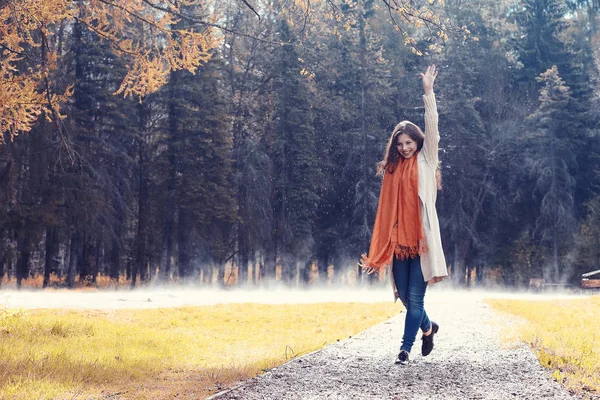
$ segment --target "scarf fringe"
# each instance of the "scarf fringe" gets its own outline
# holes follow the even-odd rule
[[[413,259],[427,251],[427,247],[424,240],[420,240],[418,246],[410,247],[404,246],[391,242],[388,246],[384,254],[379,262],[368,258],[367,254],[362,254],[359,266],[368,274],[381,271],[387,268],[392,264],[394,254],[397,259],[405,259],[409,258]]]
[[[420,254],[419,247],[419,246],[410,247],[397,245],[395,248],[394,255],[395,253],[396,258],[401,260],[410,258],[412,259],[416,258],[416,256]]]
[[[377,260],[368,258],[367,254],[362,254],[361,259],[359,266],[368,274],[381,271],[390,266],[392,262],[392,258],[394,254],[394,250],[397,245],[396,243],[390,242],[383,253],[379,256]]]
[[[359,267],[362,268],[363,272],[367,273],[368,274],[377,273],[382,270],[390,266],[388,265],[378,265],[374,264],[368,259],[366,254],[362,254],[362,257],[360,262],[359,263]]]

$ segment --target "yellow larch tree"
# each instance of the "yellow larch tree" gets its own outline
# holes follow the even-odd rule
[[[60,26],[67,26],[77,19],[100,37],[110,42],[116,54],[128,60],[128,72],[116,94],[141,98],[155,91],[166,82],[170,71],[184,69],[193,72],[210,57],[211,52],[222,40],[214,22],[215,17],[210,14],[211,3],[207,0],[0,0],[0,130],[4,140],[11,140],[17,133],[29,131],[35,122],[43,113],[50,121],[62,118],[61,105],[72,93],[71,87],[57,94],[51,78],[56,75],[61,55],[59,47],[52,44]],[[187,29],[176,29],[176,23],[181,19],[187,19],[192,22]],[[202,3],[193,10],[205,10],[203,15],[186,13],[194,3]]]

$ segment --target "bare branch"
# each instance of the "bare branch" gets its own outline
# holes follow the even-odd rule
[[[259,19],[261,18],[257,11],[249,4],[247,0],[241,0],[250,10],[254,12]]]
[[[156,10],[165,12],[181,18],[192,23],[209,27],[215,28],[227,33],[252,39],[257,40],[264,43],[278,45],[282,45],[285,43],[279,42],[275,42],[265,39],[260,38],[252,35],[234,30],[221,25],[204,21],[194,17],[187,14],[182,13],[153,3],[148,0],[142,0],[143,2]]]
[[[25,57],[31,60],[34,60],[40,63],[41,59],[31,54],[17,51],[1,43],[0,42],[0,47],[5,49],[8,51],[18,55],[21,56]]]
[[[72,148],[65,134],[59,113],[54,106],[52,100],[52,92],[50,82],[47,74],[45,74],[43,80],[43,88],[46,99],[46,106],[52,115],[52,120],[54,123],[61,143],[63,144],[68,156],[72,163],[76,160],[74,157],[75,153]],[[41,45],[42,54],[41,59],[44,67],[47,68],[47,55],[50,50],[46,35],[43,33],[41,34],[42,40],[42,47]]]
[[[165,33],[163,29],[155,23],[135,13],[120,5],[110,2],[106,0],[98,0],[98,1],[107,5],[110,6],[117,8],[125,12],[133,17],[150,26],[154,27],[163,33]],[[166,9],[162,11],[170,11]],[[143,1],[146,2],[145,0]]]
[[[311,7],[310,4],[310,0],[307,0],[307,5],[306,10],[303,17],[303,26],[300,32],[300,35],[304,35],[309,22],[310,16]]]

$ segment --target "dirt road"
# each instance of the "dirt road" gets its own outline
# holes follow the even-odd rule
[[[321,351],[296,359],[265,374],[244,383],[235,389],[212,396],[210,400],[299,399],[303,400],[320,399],[499,399],[577,399],[551,379],[549,373],[541,367],[529,348],[522,344],[504,342],[502,338],[505,327],[511,325],[511,320],[498,314],[479,298],[468,296],[447,301],[441,296],[434,296],[426,305],[429,316],[441,325],[434,351],[427,357],[420,356],[420,339],[412,350],[410,366],[394,365],[403,329],[403,314],[349,339],[330,346]]]

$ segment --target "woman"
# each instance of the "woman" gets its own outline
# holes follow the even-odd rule
[[[436,283],[448,275],[441,242],[439,224],[435,207],[438,185],[438,115],[433,87],[437,74],[435,65],[431,65],[420,75],[424,91],[425,115],[425,134],[414,124],[408,121],[401,122],[396,126],[388,143],[384,158],[378,165],[378,173],[384,177],[368,256],[362,255],[362,266],[370,272],[379,271],[392,264],[391,279],[396,299],[400,298],[407,311],[401,347],[396,363],[406,365],[419,328],[423,331],[422,342],[422,355],[426,356],[432,351],[434,344],[433,338],[440,326],[430,320],[424,308],[424,297],[428,283]]]

